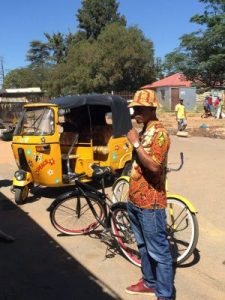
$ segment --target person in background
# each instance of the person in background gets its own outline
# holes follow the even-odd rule
[[[208,105],[208,96],[206,96],[203,103],[204,113],[205,114],[201,117],[207,117],[211,115],[209,103]]]
[[[173,273],[172,260],[166,229],[166,214],[165,209],[167,204],[165,187],[165,183],[167,156],[170,144],[170,140],[167,132],[163,126],[158,120],[156,114],[157,104],[156,93],[151,90],[142,90],[136,92],[133,100],[129,106],[134,109],[134,117],[137,123],[144,125],[140,135],[134,127],[128,132],[127,136],[134,149],[132,159],[132,166],[130,178],[129,198],[127,203],[128,213],[131,225],[141,257],[142,273],[142,277],[137,283],[126,288],[126,292],[130,294],[153,295],[155,294],[158,300],[169,300],[173,299],[173,283],[174,277]]]
[[[215,114],[215,118],[219,119],[222,118],[222,111],[223,105],[222,98],[221,100],[218,96],[216,100],[214,101],[216,102],[217,100],[217,104]]]
[[[212,114],[213,106],[212,95],[211,93],[208,97],[208,107],[211,114]]]
[[[187,126],[187,122],[186,111],[185,107],[183,103],[183,99],[179,99],[179,103],[175,106],[176,118],[178,126],[178,131],[182,131],[185,130],[186,126]]]

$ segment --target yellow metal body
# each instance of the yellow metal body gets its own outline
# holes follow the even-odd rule
[[[24,156],[29,168],[24,181],[18,181],[14,176],[13,183],[14,186],[24,186],[31,183],[39,184],[45,186],[62,186],[66,184],[63,181],[63,164],[65,165],[68,152],[71,146],[64,146],[60,144],[60,135],[58,115],[58,106],[50,104],[39,104],[25,105],[25,107],[46,107],[51,108],[54,112],[54,133],[50,135],[35,136],[33,135],[14,135],[12,143],[12,147],[15,159],[19,169],[21,169],[20,152]],[[69,162],[72,172],[80,173],[85,172],[87,177],[83,180],[91,180],[92,172],[91,165],[96,164],[100,166],[109,166],[113,171],[123,168],[127,162],[131,160],[132,152],[132,147],[129,143],[126,137],[115,138],[111,137],[106,146],[93,146],[91,139],[89,143],[76,144],[73,148],[69,156]]]

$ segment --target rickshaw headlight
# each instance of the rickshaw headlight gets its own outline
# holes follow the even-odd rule
[[[24,180],[26,177],[26,172],[23,170],[17,170],[14,175],[17,180],[20,181]]]

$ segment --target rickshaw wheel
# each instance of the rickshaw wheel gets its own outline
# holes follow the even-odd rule
[[[27,185],[23,187],[14,187],[15,197],[15,201],[18,205],[23,204],[26,202],[28,196],[29,190],[28,186]]]

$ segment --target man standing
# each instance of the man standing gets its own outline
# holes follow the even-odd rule
[[[175,106],[176,118],[178,125],[178,131],[182,131],[186,128],[187,124],[187,120],[185,107],[183,103],[183,99],[179,99],[179,103]]]
[[[130,221],[134,233],[141,257],[142,273],[142,277],[137,284],[132,285],[126,288],[126,292],[132,294],[155,294],[158,300],[169,300],[173,299],[173,274],[172,259],[166,232],[166,212],[165,214],[166,202],[165,178],[167,158],[170,142],[168,134],[163,126],[156,117],[157,101],[155,92],[151,90],[137,91],[132,102],[129,106],[134,108],[134,117],[138,124],[144,123],[143,129],[139,135],[135,127],[129,131],[127,136],[134,148],[133,155],[133,160],[130,180],[129,199],[127,204]]]

